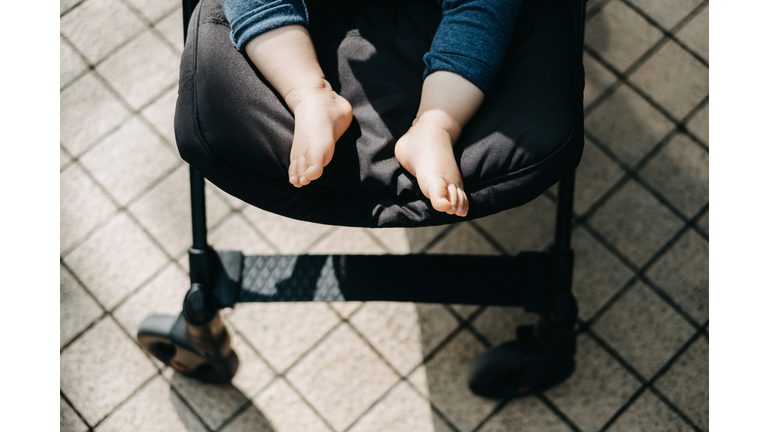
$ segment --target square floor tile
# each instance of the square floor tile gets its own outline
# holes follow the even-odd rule
[[[693,230],[689,230],[675,243],[669,251],[650,267],[646,272],[651,281],[671,296],[672,300],[683,308],[683,310],[700,323],[704,322],[709,319],[709,243]]]
[[[407,382],[402,381],[393,389],[355,424],[351,427],[350,432],[395,432],[410,431],[433,432],[435,428],[432,418],[432,412],[429,401],[420,396]]]
[[[709,235],[709,211],[706,211],[699,219],[696,224]]]
[[[510,431],[521,432],[568,432],[572,430],[546,406],[538,399],[534,397],[528,397],[512,400],[499,412],[492,417],[478,432],[506,432]]]
[[[248,404],[248,407],[235,416],[234,419],[227,423],[221,430],[221,432],[280,432],[280,429],[275,429],[265,417],[261,411],[252,404]]]
[[[169,90],[144,109],[142,112],[143,117],[149,121],[172,146],[176,146],[174,126],[174,118],[177,98],[178,96],[178,87]]]
[[[60,146],[60,170],[64,171],[63,170],[68,167],[72,160],[71,156],[68,154],[64,148]]]
[[[654,386],[698,426],[704,430],[709,430],[709,343],[705,337],[699,337],[671,367],[667,372],[658,379]]]
[[[619,190],[589,219],[588,223],[635,265],[641,267],[683,227],[683,222],[648,192],[634,181],[629,181]]]
[[[139,386],[150,378],[157,370],[141,350],[122,331],[111,318],[107,317],[99,322],[71,345],[60,356],[60,389],[83,416],[90,425],[96,424],[135,391]]]
[[[255,207],[249,206],[241,213],[254,224],[259,231],[265,235],[272,244],[277,246],[282,254],[296,254],[305,253],[308,248],[331,228],[330,226],[306,222],[288,218],[264,211]]]
[[[588,106],[610,86],[617,81],[617,77],[613,73],[587,53],[583,54],[583,63],[585,75],[584,100],[584,107]]]
[[[453,315],[447,310],[445,305],[416,303],[416,308],[420,330],[422,351],[425,356],[430,355],[435,348],[436,348],[458,327],[459,323]]]
[[[386,250],[370,236],[367,229],[362,228],[340,227],[336,227],[329,235],[325,237],[313,246],[309,252],[313,254],[372,254],[376,255],[385,254]]]
[[[675,36],[684,44],[690,48],[705,60],[709,62],[709,9],[707,5],[690,21],[679,30]]]
[[[486,309],[472,321],[472,326],[490,342],[494,346],[498,345],[505,342],[516,339],[516,330],[518,326],[534,324],[538,319],[538,315],[533,313],[527,313],[520,307],[507,307],[491,306]]]
[[[454,228],[427,250],[427,253],[436,254],[458,254],[481,255],[500,255],[499,251],[494,248],[491,244],[480,235],[474,227],[467,223],[462,223],[455,226]]]
[[[78,156],[103,136],[125,121],[130,116],[129,112],[91,71],[63,90],[60,96],[60,139],[62,144],[71,155]]]
[[[467,386],[467,366],[473,359],[485,351],[485,347],[470,332],[465,330],[460,333],[441,349],[437,353],[426,365],[426,380],[429,398],[433,403],[460,432],[470,432],[494,410],[500,401],[475,396]]]
[[[593,331],[608,344],[646,379],[650,379],[683,345],[697,331],[690,324],[655,293],[644,284],[638,282],[609,308],[592,326]]]
[[[662,32],[651,25],[637,13],[621,1],[613,1],[608,3],[590,19],[585,29],[585,43],[613,66],[621,72],[625,71],[649,49],[664,36]]]
[[[113,316],[128,332],[135,339],[140,324],[147,317],[154,314],[177,316],[181,311],[184,297],[190,286],[189,276],[173,263],[169,263],[159,274],[142,287],[115,310]]]
[[[341,319],[324,303],[242,303],[237,305],[229,320],[272,366],[279,372],[283,372],[333,328]]]
[[[622,85],[607,99],[585,118],[585,127],[600,143],[604,145],[623,162],[631,167],[638,162],[675,127],[665,116],[627,86]]]
[[[60,397],[60,432],[86,432],[90,429],[66,402],[63,398]]]
[[[278,252],[254,231],[251,225],[246,222],[242,216],[238,214],[234,214],[228,218],[213,230],[209,233],[209,243],[217,250],[237,250],[241,251],[246,255],[256,255],[273,254]]]
[[[286,373],[286,379],[295,385],[298,390],[336,430],[345,430],[373,405],[376,401],[398,381],[398,377],[364,341],[348,326],[348,325],[344,324],[337,328],[294,367]]]
[[[67,11],[69,11],[72,7],[81,2],[81,0],[60,0],[60,14],[62,14]]]
[[[135,117],[128,122],[80,159],[83,165],[116,199],[120,204],[125,205],[155,182],[160,177],[181,164],[179,157],[136,117]]]
[[[136,225],[125,213],[120,213],[64,258],[65,263],[107,310],[111,309],[163,266],[169,260],[160,250]]]
[[[597,431],[614,415],[641,386],[627,371],[586,334],[582,334],[577,337],[576,366],[574,374],[561,384],[545,392],[546,396],[571,420],[583,431]]]
[[[420,363],[423,359],[421,335],[417,310],[415,303],[375,302],[367,302],[351,317],[350,322],[401,375],[406,375]]]
[[[541,251],[554,240],[555,212],[556,204],[543,195],[522,206],[473,221],[492,237],[510,254],[515,254],[521,251]]]
[[[649,17],[668,30],[674,27],[684,18],[690,14],[703,0],[679,0],[672,2],[661,0],[628,0],[644,11]]]
[[[129,210],[136,218],[163,247],[170,255],[175,256],[192,246],[192,231],[189,176],[189,167],[185,164],[181,164],[170,176],[166,177],[130,205]],[[206,190],[206,222],[209,229],[218,222],[230,212],[229,206],[220,198],[216,195]]]
[[[171,11],[179,6],[179,3],[175,0],[127,0],[147,18],[153,23],[165,16]]]
[[[274,378],[275,374],[264,361],[239,334],[230,333],[232,344],[232,348],[236,353],[240,362],[238,370],[232,382],[246,397],[252,398],[266,387]]]
[[[155,29],[160,32],[167,41],[180,53],[184,50],[183,27],[183,19],[182,8],[179,8],[168,15],[155,25]],[[174,1],[174,5],[178,3]]]
[[[91,231],[106,220],[116,211],[117,207],[109,198],[87,175],[78,164],[73,164],[60,174],[60,252],[67,251],[87,235]]]
[[[650,391],[645,391],[607,430],[607,432],[662,431],[660,430],[685,432],[693,430],[676,414]]]
[[[201,423],[195,415],[170,386],[160,375],[153,379],[113,413],[98,427],[98,432],[116,432],[131,431],[154,432],[206,432],[206,428]]]
[[[684,134],[676,134],[639,172],[639,176],[650,186],[660,193],[676,208],[689,218],[697,214],[709,200],[709,153]]]
[[[129,43],[99,65],[96,69],[125,100],[135,109],[142,107],[178,81],[180,57],[153,32],[147,31]]]
[[[85,72],[89,67],[76,51],[60,36],[60,88],[70,83],[74,79]]]
[[[330,302],[329,305],[344,318],[348,318],[362,306],[365,302],[351,301],[342,301],[338,302]]]
[[[122,2],[118,0],[85,0],[84,2],[60,19],[60,29],[62,34],[93,64],[97,63],[119,46],[128,40],[147,28],[137,16]]]
[[[580,228],[576,228],[572,234],[572,246],[574,253],[573,292],[578,302],[579,316],[582,320],[588,320],[632,278],[633,272],[628,268],[587,232]]]
[[[103,310],[64,267],[60,265],[60,347],[63,346],[103,314]]]
[[[312,408],[308,405],[284,379],[280,378],[274,382],[254,400],[258,408],[269,421],[275,432],[289,431],[323,432],[330,432],[331,430]],[[250,431],[254,429],[243,429]]]
[[[668,40],[658,51],[632,74],[629,79],[654,100],[659,103],[669,112],[678,119],[682,119],[709,94],[709,72],[708,68],[674,42]]]
[[[237,388],[231,384],[207,384],[179,373],[173,372],[170,376],[170,383],[187,402],[191,408],[195,411],[209,428],[216,430],[241,408],[250,403],[247,397]]]
[[[601,150],[594,145],[591,140],[585,138],[585,144],[582,158],[576,172],[576,181],[577,185],[574,192],[574,211],[578,214],[583,214],[588,211],[595,202],[601,197],[615,184],[623,177],[624,171],[615,163]]]
[[[480,306],[474,305],[470,305],[456,304],[454,305],[450,305],[453,310],[463,318],[466,319],[468,318],[479,309]]]
[[[709,144],[709,105],[708,103],[690,119],[686,125],[687,130],[708,146]]]
[[[425,247],[429,245],[435,238],[448,228],[448,226],[430,226],[432,227],[409,228],[399,228],[371,229],[370,234],[377,238],[391,253],[400,254],[415,253],[419,253],[423,252]]]

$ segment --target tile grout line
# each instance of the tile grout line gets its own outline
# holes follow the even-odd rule
[[[79,419],[86,425],[89,432],[94,430],[93,429],[93,428],[87,421],[79,411],[75,408],[73,404],[60,388],[60,396],[64,401],[74,412]]]
[[[561,411],[559,407],[552,401],[542,392],[538,394],[538,399],[551,411],[562,421],[565,422],[568,427],[570,427],[573,432],[582,432],[578,427],[565,413]]]

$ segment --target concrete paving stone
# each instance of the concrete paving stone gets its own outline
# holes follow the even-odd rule
[[[681,42],[690,48],[705,60],[709,62],[709,9],[707,5],[690,21],[683,26],[675,35]]]
[[[344,318],[348,318],[364,304],[363,302],[351,301],[347,302],[330,302],[329,305],[340,314]]]
[[[478,432],[505,432],[509,431],[524,432],[539,432],[543,431],[552,432],[567,432],[572,430],[545,405],[538,399],[534,397],[528,397],[512,400],[499,412],[492,417]]]
[[[116,432],[131,431],[154,432],[206,432],[206,429],[195,415],[170,386],[161,376],[157,376],[128,400],[100,424],[96,430],[100,432]]]
[[[504,211],[497,214],[473,221],[497,241],[509,254],[516,254],[521,251],[541,251],[554,240],[555,215],[555,204],[543,195],[523,206]]]
[[[648,192],[634,181],[630,181],[620,188],[587,222],[636,266],[641,267],[683,227],[683,222]]]
[[[505,342],[516,339],[516,330],[519,325],[528,325],[533,324],[538,320],[538,315],[533,313],[527,313],[520,307],[510,307],[490,306],[472,321],[472,326],[490,342],[494,346],[498,345]]]
[[[243,406],[250,403],[248,399],[238,388],[231,384],[213,384],[205,383],[173,371],[170,375],[170,383],[187,402],[209,428],[213,430],[217,429]]]
[[[100,321],[64,350],[60,357],[60,389],[89,424],[95,425],[134,392],[138,387],[149,379],[157,370],[141,350],[128,338],[111,318],[108,317]]]
[[[594,145],[591,140],[585,138],[585,145],[581,161],[576,171],[576,181],[579,185],[575,187],[574,196],[574,211],[578,214],[583,214],[619,180],[624,175],[624,171],[615,163],[601,150]]]
[[[137,16],[122,2],[118,0],[86,0],[60,19],[60,31],[92,64],[96,64],[125,42],[147,28]]]
[[[667,372],[658,379],[654,386],[687,416],[695,424],[704,430],[709,430],[709,343],[707,338],[699,337],[676,361]]]
[[[585,128],[593,135],[623,162],[631,167],[638,162],[676,126],[667,118],[626,85],[622,85],[606,100],[585,118]]]
[[[689,230],[673,245],[669,251],[646,270],[646,275],[659,287],[665,292],[692,317],[699,323],[703,323],[709,319],[709,243],[693,230]]]
[[[60,266],[60,347],[62,347],[76,336],[102,315],[103,311],[93,298],[89,295],[71,274],[62,266]]]
[[[449,233],[428,249],[427,253],[434,254],[452,254],[487,255],[499,255],[501,254],[468,223],[460,223]]]
[[[585,43],[618,70],[623,72],[642,56],[648,50],[663,37],[663,33],[649,23],[633,10],[621,1],[613,1],[608,3],[590,19],[585,29]]]
[[[476,396],[469,389],[467,385],[467,373],[466,369],[470,361],[485,351],[485,347],[468,331],[464,330],[455,337],[434,356],[426,365],[426,379],[429,398],[433,403],[459,431],[466,432],[471,431],[495,409],[499,401]]]
[[[170,255],[175,256],[189,248],[192,244],[192,231],[189,174],[189,167],[185,164],[180,164],[171,175],[164,178],[131,204],[128,209],[136,218]],[[218,196],[206,189],[206,221],[208,228],[216,224],[230,212],[229,206]]]
[[[114,214],[117,208],[109,198],[87,175],[82,169],[78,163],[71,165],[60,174],[60,254],[70,249],[96,227]]]
[[[449,226],[429,226],[431,227],[407,228],[405,230],[410,252],[413,253],[423,253],[425,249],[432,241],[446,230]]]
[[[280,432],[280,429],[275,429],[259,410],[250,403],[248,407],[240,413],[229,423],[220,432]]]
[[[69,165],[72,161],[72,157],[68,154],[64,148],[60,146],[60,170],[62,171],[69,166]]]
[[[183,300],[186,293],[190,286],[189,276],[175,264],[169,263],[159,274],[142,287],[115,310],[113,316],[126,330],[135,339],[140,324],[147,317],[154,314],[177,316],[181,311]]]
[[[64,261],[84,285],[99,301],[106,309],[110,310],[148,279],[169,260],[142,230],[124,213],[120,213],[65,257]]]
[[[676,208],[689,218],[697,214],[709,199],[709,154],[685,134],[676,134],[639,172],[639,176],[650,186],[660,193]]]
[[[429,385],[427,378],[426,367],[422,364],[413,371],[407,378],[413,387],[425,397],[430,398]]]
[[[360,416],[365,412],[398,381],[398,376],[348,325],[342,324],[333,331],[295,366],[286,373],[286,379],[293,384],[328,422],[335,430],[345,430]]]
[[[323,421],[282,377],[273,383],[254,400],[258,408],[269,421],[276,432],[289,432],[293,431],[312,432],[331,432],[331,430]]]
[[[298,254],[303,253],[319,238],[332,228],[330,226],[306,222],[288,218],[262,210],[252,206],[248,206],[242,213],[247,218],[256,226],[258,230],[266,236],[272,243],[278,247],[281,253],[288,254]]]
[[[425,356],[430,354],[451,333],[458,327],[459,323],[451,313],[447,311],[444,305],[416,303],[416,308],[421,336],[421,349]]]
[[[593,331],[608,344],[646,379],[650,379],[682,346],[697,330],[646,285],[638,282],[619,298],[592,326]]]
[[[687,130],[701,140],[708,148],[709,142],[709,104],[707,103],[704,107],[691,118],[686,125]]]
[[[183,17],[182,8],[179,7],[178,9],[172,12],[162,19],[155,25],[155,29],[160,32],[167,41],[180,53],[184,50],[183,27]],[[174,1],[174,4],[179,3]]]
[[[385,254],[386,250],[383,248],[368,234],[367,229],[362,228],[340,227],[335,227],[332,232],[310,248],[309,252],[313,254],[371,254],[376,255]]]
[[[60,0],[60,14],[62,14],[67,11],[68,11],[77,4],[81,2],[83,0]]]
[[[368,232],[380,242],[384,245],[388,253],[399,254],[407,254],[411,252],[411,249],[407,232],[408,232],[406,228],[387,228],[385,229],[372,229]]]
[[[170,172],[173,168],[180,165],[180,159],[152,132],[135,116],[80,159],[81,163],[112,195],[122,205],[127,204],[138,195],[143,192],[163,175]]]
[[[326,304],[320,303],[241,303],[236,306],[229,320],[266,360],[271,365],[279,372],[283,372],[333,328],[340,320],[336,314],[330,310]]]
[[[659,103],[670,113],[678,119],[682,119],[709,94],[709,69],[677,44],[672,41],[667,41],[653,56],[629,76],[629,80],[635,84],[655,101]]]
[[[114,54],[97,66],[96,71],[107,80],[114,89],[135,109],[142,107],[178,81],[180,56],[161,40],[154,32],[147,31],[120,49]]]
[[[176,102],[178,95],[178,87],[169,90],[143,110],[142,114],[145,119],[150,122],[171,145],[175,147],[176,145],[174,127],[174,119]]]
[[[580,227],[572,232],[572,247],[574,251],[573,293],[577,300],[580,318],[586,321],[592,318],[595,313],[632,278],[633,272],[625,266],[611,253],[588,233]]]
[[[62,88],[87,70],[88,66],[76,51],[60,36],[60,88]]]
[[[242,216],[238,214],[234,214],[209,233],[209,243],[217,250],[237,250],[241,251],[246,255],[258,255],[273,254],[278,252],[254,231],[251,225],[246,222]]]
[[[423,361],[421,334],[417,309],[415,303],[375,302],[366,302],[357,313],[351,317],[350,322],[401,375],[406,375],[415,367]]]
[[[448,423],[443,418],[442,414],[439,415],[433,408],[432,413],[432,421],[434,428],[434,432],[454,432],[457,430],[453,427],[448,425]]]
[[[457,313],[463,318],[466,319],[478,310],[480,306],[474,305],[470,305],[456,304],[454,305],[450,305],[453,310]]]
[[[275,374],[264,361],[250,346],[241,336],[230,331],[231,343],[232,348],[236,353],[240,362],[238,370],[232,382],[246,397],[252,398],[272,381],[275,376]]]
[[[617,77],[609,70],[587,53],[583,54],[583,64],[585,72],[584,103],[585,107],[589,105],[610,86],[617,81]]]
[[[586,334],[582,334],[577,337],[576,367],[572,376],[559,385],[545,392],[546,396],[582,431],[598,431],[626,402],[642,385],[635,379],[617,362]]]
[[[708,234],[709,234],[709,211],[706,211],[699,219],[696,224],[702,229]]]
[[[60,139],[62,144],[72,156],[79,156],[99,139],[123,122],[130,116],[129,112],[91,71],[77,80],[60,93]]]
[[[670,2],[663,0],[628,0],[641,9],[650,17],[664,28],[668,30],[674,27],[684,18],[690,14],[703,0],[679,0],[674,2]]]
[[[87,432],[89,428],[75,412],[66,402],[63,398],[60,397],[60,432]]]
[[[607,429],[607,432],[661,431],[680,432],[685,432],[693,430],[675,413],[671,410],[665,404],[649,391],[644,391],[642,395]]]
[[[143,15],[153,23],[169,14],[171,11],[179,6],[179,2],[175,0],[126,0],[131,4]]]
[[[591,0],[586,3],[586,8],[588,13],[589,13],[594,10],[598,9],[611,0]]]
[[[402,380],[380,401],[368,412],[357,421],[349,431],[354,432],[394,432],[409,431],[434,432],[435,428],[432,418],[432,412],[429,401],[420,396],[414,389]]]

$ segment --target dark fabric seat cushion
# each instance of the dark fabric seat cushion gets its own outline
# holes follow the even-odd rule
[[[578,165],[583,147],[583,72],[580,53],[580,12],[572,0],[530,0],[523,3],[500,79],[455,145],[455,152],[470,200],[469,217],[461,218],[434,211],[419,189],[415,178],[400,166],[394,156],[394,143],[409,127],[418,109],[424,66],[422,61],[441,16],[434,2],[355,2],[357,6],[310,3],[310,29],[322,68],[334,89],[352,104],[355,120],[337,144],[333,158],[320,179],[298,190],[286,181],[294,121],[289,109],[243,54],[235,50],[229,39],[230,30],[218,0],[203,0],[193,15],[181,64],[179,93],[175,121],[175,132],[180,155],[206,178],[225,191],[259,208],[292,218],[325,224],[368,227],[420,226],[444,224],[481,217],[521,205],[537,197]]]

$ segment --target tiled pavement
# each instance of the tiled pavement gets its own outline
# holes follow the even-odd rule
[[[709,259],[708,0],[594,0],[589,2],[585,55],[586,149],[577,174],[575,247],[575,292],[581,306],[576,372],[566,383],[540,395],[509,402],[475,398],[464,385],[463,364],[487,347],[514,338],[514,326],[532,319],[518,309],[416,304],[242,304],[225,314],[243,365],[231,386],[202,385],[162,367],[143,353],[133,337],[140,321],[149,313],[177,313],[188,282],[185,249],[190,243],[188,173],[175,148],[172,121],[182,40],[180,1],[174,0],[61,0],[61,29],[60,373],[61,431],[507,431],[610,431],[709,430],[708,263]],[[455,253],[504,254],[545,248],[552,239],[554,189],[526,206],[477,221],[446,227],[378,231],[321,226],[284,219],[248,206],[208,185],[209,236],[215,247],[241,249],[248,253]]]

